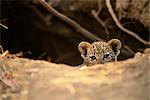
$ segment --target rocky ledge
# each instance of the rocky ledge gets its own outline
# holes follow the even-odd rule
[[[56,64],[49,62],[38,60],[34,60],[22,58],[15,57],[4,55],[0,55],[0,74],[1,72],[0,90],[1,100],[148,100],[150,91],[150,53],[150,49],[146,49],[144,53],[136,53],[135,57],[124,61],[112,62],[111,63],[95,65],[90,67],[86,67],[82,68],[77,66],[71,66],[63,64]]]

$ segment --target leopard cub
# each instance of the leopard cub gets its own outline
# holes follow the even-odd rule
[[[121,40],[115,39],[111,39],[111,40],[106,43],[107,42],[98,41],[91,44],[87,42],[84,42],[84,41],[79,44],[78,47],[79,51],[81,54],[81,56],[84,60],[83,64],[88,66],[98,64],[103,64],[108,62],[117,61],[117,57],[120,53],[120,50],[122,45],[120,41]]]

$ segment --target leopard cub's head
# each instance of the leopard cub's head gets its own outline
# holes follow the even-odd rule
[[[109,62],[115,61],[117,60],[117,56],[120,54],[121,44],[120,40],[116,39],[113,39],[107,42],[108,43],[104,42],[99,42],[101,41],[95,42],[91,44],[87,42],[81,42],[78,46],[79,52],[80,50],[81,55],[84,60],[84,64],[89,65],[99,64],[103,64]]]

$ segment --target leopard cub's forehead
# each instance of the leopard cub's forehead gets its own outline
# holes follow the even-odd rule
[[[93,44],[92,42],[93,50],[94,48],[97,53],[108,52],[112,52],[112,49],[111,48],[107,43],[103,42],[94,42]]]

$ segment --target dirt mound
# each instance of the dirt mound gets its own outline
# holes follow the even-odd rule
[[[109,63],[105,64],[101,64],[89,67],[83,68],[77,66],[75,67],[62,64],[56,64],[44,61],[37,60],[33,60],[21,58],[4,56],[0,55],[0,60],[1,72],[3,72],[4,68],[9,70],[7,70],[7,77],[2,77],[3,80],[0,81],[0,93],[2,100],[7,98],[13,100],[40,100],[44,99],[51,100],[104,100],[144,100],[148,99],[148,89],[150,88],[149,81],[150,74],[148,74],[150,71],[150,49],[146,49],[144,54],[137,53],[134,58],[123,61]]]

